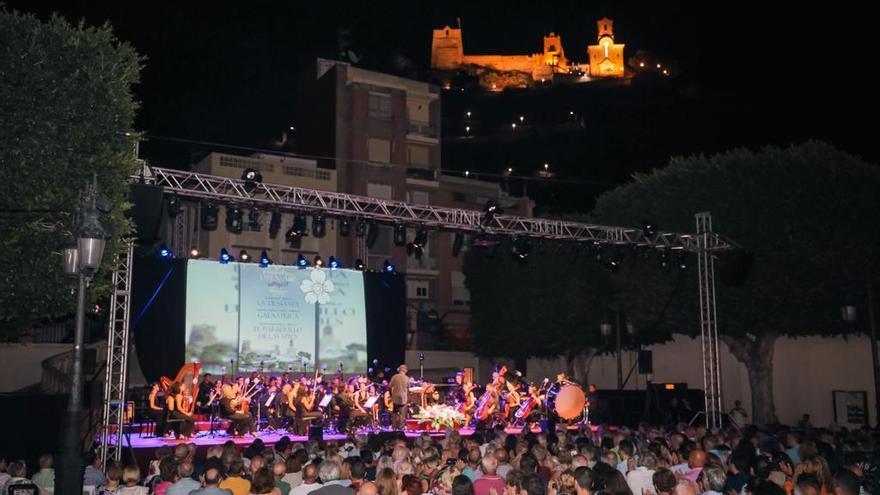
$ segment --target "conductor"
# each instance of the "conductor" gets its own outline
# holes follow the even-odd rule
[[[408,400],[409,384],[409,379],[407,375],[408,370],[407,365],[403,364],[398,367],[398,373],[392,376],[389,384],[393,406],[393,426],[395,430],[402,430],[405,424]]]

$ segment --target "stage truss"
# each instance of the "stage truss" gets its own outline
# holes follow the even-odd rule
[[[493,215],[489,217],[482,211],[413,204],[342,193],[262,183],[249,186],[242,180],[144,165],[144,171],[132,179],[163,187],[166,193],[189,199],[256,207],[266,211],[314,213],[319,211],[330,217],[344,217],[382,223],[402,223],[408,226],[499,237],[515,237],[572,242],[596,246],[611,245],[694,251],[698,256],[701,332],[707,427],[719,426],[721,419],[721,392],[714,280],[714,253],[735,249],[734,245],[712,231],[711,214],[707,212],[697,214],[697,234],[662,232],[647,237],[641,229],[507,215]],[[108,334],[107,374],[101,435],[101,460],[121,458],[127,365],[131,275],[133,246],[130,242],[118,256],[119,262],[113,276],[115,287],[111,302],[113,313]],[[112,425],[116,438],[108,443]]]

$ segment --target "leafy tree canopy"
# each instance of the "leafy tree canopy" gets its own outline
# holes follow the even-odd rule
[[[93,297],[106,294],[113,256],[119,246],[120,238],[131,230],[124,215],[130,177],[135,168],[131,134],[137,106],[130,90],[137,81],[142,61],[132,47],[117,40],[107,25],[97,28],[87,27],[82,23],[74,27],[56,15],[44,23],[33,16],[0,9],[0,178],[3,193],[0,197],[0,249],[8,258],[0,267],[0,324],[5,338],[11,338],[26,330],[39,320],[67,315],[73,311],[73,299],[62,277],[60,248],[74,240],[73,212],[81,188],[97,173],[100,190],[113,207],[112,212],[103,216],[102,222],[111,235],[104,258],[103,277],[95,281]]]

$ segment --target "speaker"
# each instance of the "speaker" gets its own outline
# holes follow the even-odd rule
[[[310,425],[308,433],[308,440],[311,442],[318,442],[323,441],[323,427],[320,425]]]
[[[157,239],[163,213],[163,188],[160,186],[144,184],[133,184],[129,197],[132,207],[126,214],[134,223],[137,242],[152,243]]]
[[[653,354],[651,350],[640,350],[638,353],[638,370],[639,374],[653,374]]]
[[[721,254],[719,259],[720,265],[718,274],[720,279],[725,285],[733,287],[741,286],[747,279],[754,262],[754,254],[750,252],[741,250],[737,250]]]

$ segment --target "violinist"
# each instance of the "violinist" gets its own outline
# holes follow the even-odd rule
[[[175,420],[178,439],[185,439],[192,438],[192,434],[194,426],[194,421],[192,416],[193,408],[195,404],[191,397],[188,399],[184,396],[180,382],[174,382],[171,386],[166,401],[169,419]]]
[[[322,417],[322,413],[316,410],[316,400],[317,388],[302,384],[296,389],[294,403],[296,420],[295,424],[296,434],[305,434],[303,419],[318,419]]]
[[[232,385],[223,385],[223,397],[220,402],[221,408],[221,415],[230,421],[228,433],[232,435],[239,435],[252,434],[254,430],[252,414],[242,411],[245,403],[242,397],[236,394],[236,388]]]

